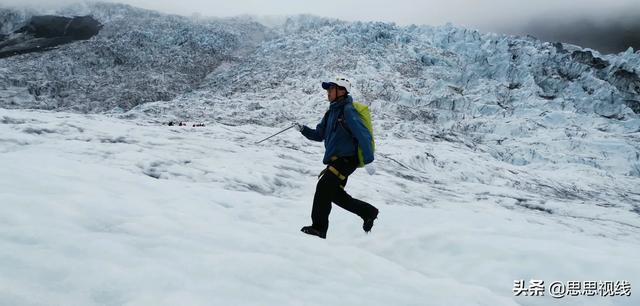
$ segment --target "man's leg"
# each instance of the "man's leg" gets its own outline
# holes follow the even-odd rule
[[[359,216],[364,220],[373,216],[377,214],[377,209],[369,203],[356,199],[350,196],[344,189],[340,188],[335,194],[333,200],[334,203],[344,209]]]
[[[314,198],[312,213],[313,228],[324,234],[328,228],[328,219],[331,209],[331,202],[335,203],[342,208],[355,214],[361,217],[365,222],[363,229],[368,232],[371,228],[373,221],[378,216],[378,209],[368,203],[351,197],[344,189],[349,175],[353,173],[357,167],[357,159],[346,159],[342,158],[332,162],[325,171],[318,182]]]
[[[368,233],[371,229],[374,221],[378,215],[378,209],[366,202],[351,197],[344,189],[348,180],[348,175],[354,172],[357,166],[357,159],[353,160],[347,160],[345,165],[347,166],[345,173],[347,173],[338,190],[334,194],[332,200],[335,204],[350,212],[360,216],[363,220],[363,230]]]
[[[313,227],[324,233],[328,230],[328,219],[331,209],[331,204],[339,191],[344,191],[341,186],[345,186],[347,177],[355,170],[357,166],[356,161],[352,158],[337,158],[339,159],[332,160],[324,171],[319,180],[317,185],[313,203],[312,214]]]
[[[340,180],[336,175],[326,170],[317,183],[316,190],[314,197],[312,212],[311,216],[314,228],[326,234],[328,227],[328,219],[331,209],[331,202],[335,195],[336,191],[340,189]]]

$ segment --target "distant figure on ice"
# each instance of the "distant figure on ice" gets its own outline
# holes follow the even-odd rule
[[[203,123],[190,123],[191,125],[191,127],[205,127],[205,124]],[[185,122],[180,122],[179,121],[178,126],[188,126],[190,125]],[[176,124],[172,121],[171,120],[168,124],[168,126],[173,126]]]
[[[374,157],[374,146],[369,109],[365,105],[354,102],[349,93],[352,84],[345,78],[339,77],[334,81],[322,83],[322,88],[327,91],[327,97],[330,103],[329,109],[314,130],[297,122],[293,125],[307,138],[314,141],[324,141],[325,151],[323,162],[327,167],[320,174],[314,197],[311,216],[313,225],[303,227],[301,231],[307,234],[318,236],[325,239],[328,228],[328,219],[331,209],[332,202],[346,210],[360,216],[363,220],[363,231],[370,232],[379,212],[377,208],[363,201],[351,197],[344,189],[349,175],[353,173],[358,167],[364,167],[371,176],[376,172],[372,164]]]

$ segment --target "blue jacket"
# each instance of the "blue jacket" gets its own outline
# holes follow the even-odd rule
[[[332,156],[343,157],[357,155],[357,143],[361,147],[365,164],[371,163],[374,159],[371,136],[369,131],[362,121],[357,111],[355,110],[351,96],[347,96],[331,103],[330,108],[325,120],[324,118],[314,129],[304,126],[302,133],[306,138],[316,141],[324,141],[325,151],[323,163],[328,165]],[[352,135],[338,122],[338,118],[342,118],[343,109],[344,107],[344,118],[343,123],[351,131]]]

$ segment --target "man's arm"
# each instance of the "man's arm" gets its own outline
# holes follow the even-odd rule
[[[324,141],[325,121],[326,113],[325,116],[318,125],[317,125],[315,130],[310,128],[306,126],[302,129],[301,133],[307,138],[314,141]]]

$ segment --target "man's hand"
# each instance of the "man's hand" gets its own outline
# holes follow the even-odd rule
[[[295,122],[294,121],[293,125],[295,128],[296,129],[301,132],[302,132],[303,128],[304,130],[304,125],[299,124],[301,123]]]
[[[365,169],[369,175],[373,175],[375,172],[375,168],[372,163],[370,163],[365,165]]]

